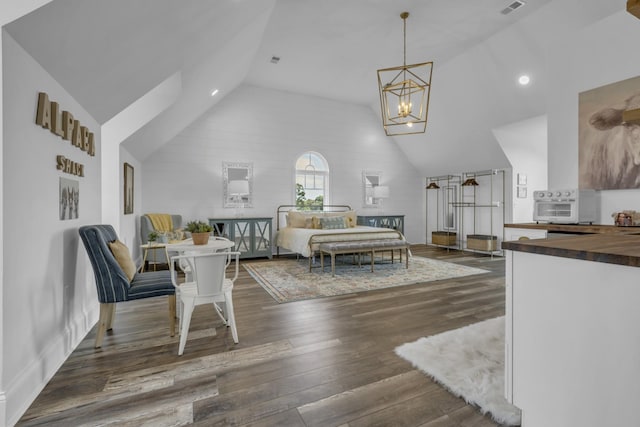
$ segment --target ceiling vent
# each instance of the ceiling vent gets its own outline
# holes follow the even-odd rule
[[[506,15],[525,5],[525,2],[520,0],[516,0],[503,9],[501,12],[504,15]]]
[[[273,55],[270,61],[271,63],[276,64],[280,61],[280,57],[274,56]]]

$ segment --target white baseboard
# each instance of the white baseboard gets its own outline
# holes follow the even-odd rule
[[[74,321],[70,322],[62,332],[51,339],[37,358],[29,363],[19,374],[16,379],[6,386],[6,390],[0,390],[0,426],[14,426],[73,351],[90,331],[97,322],[99,317],[99,305],[96,300],[96,303],[78,315]]]
[[[0,390],[0,426],[5,427],[6,423],[6,396],[4,392]]]

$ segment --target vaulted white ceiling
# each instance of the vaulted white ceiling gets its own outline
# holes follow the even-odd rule
[[[180,95],[156,117],[144,124],[125,141],[126,148],[141,161],[240,84],[245,83],[370,106],[377,111],[378,99],[376,69],[400,65],[402,61],[402,21],[398,15],[405,10],[411,12],[407,22],[407,63],[435,61],[433,101],[459,103],[464,94],[449,95],[452,75],[468,67],[468,76],[461,75],[460,88],[484,86],[481,93],[489,95],[488,110],[492,102],[518,103],[522,100],[508,92],[519,90],[509,83],[511,89],[491,88],[500,81],[485,77],[527,71],[503,59],[518,53],[495,51],[491,49],[523,49],[545,56],[533,32],[520,34],[515,45],[495,43],[488,51],[479,46],[539,10],[552,0],[526,0],[526,5],[508,15],[500,13],[512,0],[394,0],[109,0],[55,0],[3,27],[32,56],[102,125],[178,72],[182,85]],[[430,135],[398,141],[419,170],[433,169],[421,147]],[[507,120],[521,120],[525,114],[540,115],[544,102],[543,94],[532,98],[531,105]],[[462,135],[439,147],[437,140],[431,143],[431,155],[450,155],[447,151],[466,138]],[[494,140],[486,156],[498,156],[498,166],[506,161]],[[438,118],[439,105],[432,105],[431,123]],[[220,88],[220,96],[210,97],[213,88]],[[277,65],[270,62],[272,56],[281,57]],[[487,115],[488,111],[475,111],[475,115]],[[540,85],[531,89],[543,93]]]

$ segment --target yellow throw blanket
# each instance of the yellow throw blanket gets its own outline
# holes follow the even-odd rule
[[[173,226],[172,219],[170,214],[150,214],[145,214],[150,220],[155,230],[159,232],[168,232],[173,231]]]

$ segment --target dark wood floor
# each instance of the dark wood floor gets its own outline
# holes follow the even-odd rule
[[[240,343],[234,346],[230,333],[206,306],[196,307],[184,355],[177,357],[178,337],[169,338],[165,298],[123,303],[118,306],[113,332],[105,337],[102,349],[93,349],[94,331],[90,333],[65,363],[19,422],[20,426],[140,425],[249,426],[412,426],[435,427],[454,426],[477,427],[497,425],[473,407],[446,391],[393,352],[397,345],[504,314],[504,262],[502,258],[417,245],[412,247],[413,255],[426,256],[491,270],[486,274],[342,296],[283,304],[277,304],[243,268],[234,290],[234,299]]]

